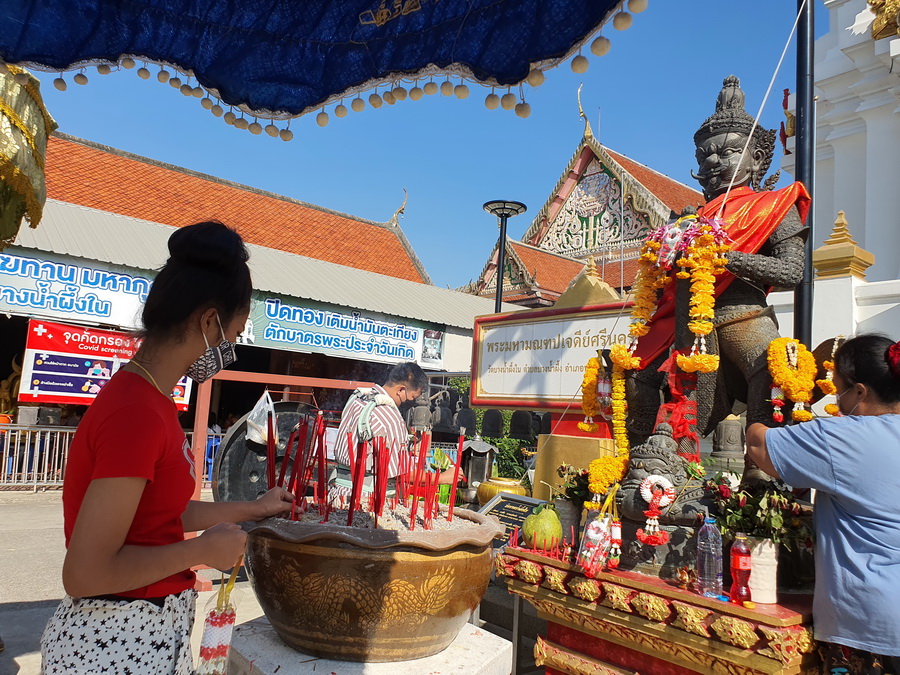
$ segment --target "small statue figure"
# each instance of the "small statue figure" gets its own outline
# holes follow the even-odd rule
[[[803,222],[811,203],[807,191],[799,182],[771,192],[778,174],[764,180],[774,152],[775,131],[754,127],[754,119],[744,111],[744,95],[735,76],[726,77],[716,103],[716,112],[704,122],[694,136],[700,173],[692,174],[701,183],[707,202],[697,213],[706,218],[720,217],[731,241],[725,273],[716,278],[715,329],[707,336],[710,353],[721,356],[717,373],[698,373],[696,391],[691,394],[697,403],[696,430],[706,437],[732,410],[736,399],[747,404],[747,424],[760,421],[771,425],[770,384],[766,356],[768,344],[779,335],[776,319],[765,298],[771,288],[792,288],[801,280],[805,262],[804,243],[808,232]],[[691,280],[673,280],[674,299],[664,294],[649,325],[651,331],[639,341],[636,354],[642,358],[642,369],[631,372],[628,385],[629,418],[627,427],[635,443],[649,437],[663,399],[664,373],[657,372],[672,348],[687,353],[695,337],[687,329]]]

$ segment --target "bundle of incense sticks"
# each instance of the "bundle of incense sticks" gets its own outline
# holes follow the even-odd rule
[[[275,442],[273,413],[270,411],[267,416],[267,435],[266,439],[267,445],[267,485],[270,490],[276,486],[276,469],[275,446]]]
[[[415,530],[416,516],[418,508],[419,497],[422,496],[422,481],[424,477],[425,467],[425,462],[430,444],[431,436],[427,431],[422,434],[421,438],[418,442],[419,447],[418,458],[412,490],[412,504],[410,510],[410,531]]]
[[[309,424],[305,416],[299,424],[297,433],[294,437],[297,441],[297,449],[295,453],[290,476],[288,483],[288,488],[295,496],[295,500],[305,498],[308,481],[306,475],[307,464],[310,452],[307,449],[307,440]]]
[[[373,441],[374,447],[373,464],[374,480],[373,509],[375,517],[375,527],[377,528],[378,522],[378,518],[382,516],[386,500],[388,486],[390,478],[389,474],[391,453],[387,447],[385,437],[376,437]]]
[[[355,458],[351,455],[351,465],[352,483],[350,503],[348,510],[347,526],[352,525],[353,515],[359,508],[362,489],[365,478],[365,472],[366,462],[369,448],[368,442],[364,441],[357,445]]]

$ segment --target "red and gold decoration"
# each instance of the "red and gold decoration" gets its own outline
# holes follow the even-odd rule
[[[556,646],[554,665],[582,663],[577,659],[602,659],[604,670],[597,670],[594,663],[581,670],[567,667],[559,672],[596,673],[668,672],[672,673],[717,672],[747,675],[818,672],[815,642],[812,637],[810,598],[799,596],[780,605],[745,608],[702,597],[691,591],[678,588],[665,581],[625,571],[598,572],[591,580],[580,567],[563,560],[516,547],[507,547],[495,561],[496,574],[507,578],[507,590],[527,600],[548,623],[548,637]]]
[[[792,338],[777,338],[770,343],[767,356],[769,372],[772,378],[771,399],[773,406],[773,420],[781,424],[784,420],[782,409],[788,401],[793,402],[792,421],[803,422],[813,419],[813,415],[809,407],[816,382],[817,365],[813,354],[797,340]]]

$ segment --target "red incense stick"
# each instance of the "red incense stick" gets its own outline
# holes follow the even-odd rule
[[[460,432],[458,442],[457,452],[452,485],[448,505],[447,521],[452,522],[454,509],[458,487],[458,483],[461,465],[461,460],[463,453],[463,446],[465,438],[465,428],[460,428]]]
[[[351,526],[354,513],[358,509],[363,485],[368,447],[367,442],[362,442],[357,445],[357,454],[355,462],[355,472],[352,476],[352,483],[350,503],[348,509],[348,513],[347,526]]]
[[[274,488],[276,483],[275,443],[273,414],[270,411],[267,416],[267,479],[268,489]]]
[[[277,487],[283,487],[287,469],[290,462],[292,447],[296,437],[299,424],[292,430],[285,448],[285,453],[283,457],[277,482]]]
[[[317,417],[316,436],[317,450],[318,472],[317,491],[320,514],[324,513],[327,497],[326,474],[325,427],[323,413],[319,411]]]
[[[301,469],[305,474],[306,448],[306,442],[308,431],[308,423],[305,418],[300,425],[297,437],[297,448],[295,454],[290,476],[288,482],[288,488],[295,496],[295,498],[305,498],[306,494],[306,489],[305,480],[301,486]],[[302,492],[298,493],[298,487],[302,487]]]

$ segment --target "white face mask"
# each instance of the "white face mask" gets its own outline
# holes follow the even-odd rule
[[[837,406],[838,404],[838,409],[842,416],[851,416],[858,406],[860,401],[857,401],[856,405],[848,412],[842,412],[840,405],[841,397],[853,389],[855,385],[849,387],[842,392],[835,395]]]

